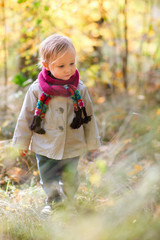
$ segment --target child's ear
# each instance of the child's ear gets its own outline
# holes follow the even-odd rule
[[[46,69],[47,70],[49,70],[49,67],[47,63],[43,61],[42,63],[43,65]]]

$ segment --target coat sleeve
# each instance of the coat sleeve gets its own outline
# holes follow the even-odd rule
[[[83,97],[85,106],[87,114],[89,117],[91,114],[91,121],[86,124],[83,125],[84,127],[85,138],[88,150],[92,150],[96,149],[101,146],[101,140],[100,138],[98,129],[95,116],[93,110],[93,105],[87,89],[86,87],[84,88]]]
[[[33,118],[37,102],[37,98],[33,90],[33,83],[30,87],[27,92],[21,109],[17,122],[14,133],[12,143],[13,146],[21,149],[25,149],[28,150],[30,143],[32,135],[32,132],[29,127],[31,125]]]

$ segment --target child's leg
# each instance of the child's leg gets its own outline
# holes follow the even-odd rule
[[[36,154],[38,168],[40,173],[40,182],[47,196],[47,203],[49,203],[53,201],[53,200],[58,201],[60,200],[64,193],[63,192],[63,178],[67,184],[67,186],[75,186],[71,188],[73,193],[75,193],[79,185],[77,168],[78,164],[79,157],[71,158],[73,159],[57,160],[51,159],[41,155]],[[65,188],[68,196],[68,192],[72,192],[69,189],[69,187]]]
[[[79,157],[74,157],[76,158],[64,159],[63,161],[62,174],[62,178],[61,178],[63,185],[63,189],[68,198],[72,199],[77,190],[79,186],[79,177],[77,167],[78,167]]]
[[[40,175],[40,183],[44,190],[47,196],[46,203],[50,203],[54,200],[57,201],[61,200],[61,196],[59,186],[59,181],[61,178],[61,173],[59,170],[59,163],[61,163],[57,160],[51,159],[46,157],[42,155],[36,154],[37,162],[38,167]]]

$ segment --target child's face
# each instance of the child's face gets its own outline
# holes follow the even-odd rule
[[[56,79],[57,78],[63,80],[67,80],[74,74],[76,70],[75,59],[75,53],[72,49],[68,49],[68,50],[64,52],[60,52],[52,61],[51,59],[50,65],[49,63],[48,67],[50,71]]]

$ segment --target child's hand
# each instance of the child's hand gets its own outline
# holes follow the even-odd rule
[[[18,151],[20,156],[26,156],[26,155],[28,151],[28,150],[19,149]]]

